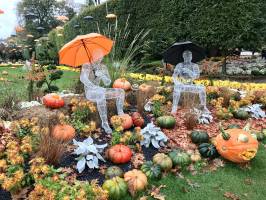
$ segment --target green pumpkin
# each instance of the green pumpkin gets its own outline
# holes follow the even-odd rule
[[[176,123],[176,121],[174,117],[172,116],[162,116],[158,118],[156,119],[158,120],[156,120],[159,127],[163,128],[167,128],[168,129],[174,128],[174,127]]]
[[[172,168],[173,164],[171,158],[165,154],[163,153],[158,153],[153,156],[153,161],[154,163],[159,165],[160,166],[162,170],[167,171],[168,171]]]
[[[242,128],[237,124],[232,124],[228,125],[227,129],[234,129],[234,128],[238,129]]]
[[[248,112],[243,110],[239,110],[233,113],[235,118],[238,119],[245,120],[249,118],[250,117]]]
[[[103,184],[103,189],[107,191],[110,199],[115,200],[121,199],[126,196],[128,188],[127,184],[124,180],[124,179],[117,176],[113,178],[105,181]]]
[[[123,175],[123,170],[120,168],[116,166],[110,166],[112,167],[108,167],[105,172],[105,178],[108,179],[112,179],[114,177],[119,176],[117,177],[122,177]]]
[[[148,178],[153,179],[157,179],[161,177],[161,168],[158,164],[154,164],[152,161],[148,161],[144,163],[141,167],[141,169],[145,174]]]
[[[215,158],[219,156],[218,151],[217,151],[215,146],[213,144],[207,143],[203,143],[199,145],[198,149],[202,157],[207,158]]]
[[[209,140],[209,136],[206,131],[192,131],[191,134],[191,138],[192,142],[196,144],[201,143],[207,143]]]
[[[171,151],[168,155],[171,159],[173,163],[176,166],[177,165],[182,167],[187,165],[190,164],[191,160],[190,155],[186,153],[179,150],[175,150]]]

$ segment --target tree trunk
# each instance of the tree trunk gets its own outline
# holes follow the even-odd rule
[[[226,67],[227,57],[228,56],[224,55],[224,59],[222,67],[222,74],[226,75],[224,74],[228,73],[226,71]]]

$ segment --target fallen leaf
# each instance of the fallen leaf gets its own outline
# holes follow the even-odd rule
[[[140,197],[140,199],[138,200],[148,200],[148,196],[144,196]]]
[[[105,165],[101,165],[99,168],[99,172],[104,175],[107,168],[107,166]]]
[[[183,193],[188,193],[189,191],[186,187],[182,187],[181,190]]]
[[[232,200],[240,200],[240,199],[237,195],[230,192],[226,192],[224,193],[224,197],[225,197]]]
[[[15,194],[11,194],[12,196],[12,200],[22,200],[27,199],[27,195],[30,189],[30,187],[27,187],[23,188],[20,192]]]
[[[250,178],[246,178],[244,181],[245,184],[248,185],[252,185],[252,179]]]
[[[134,167],[135,168],[137,169],[141,167],[141,165],[145,162],[145,158],[143,154],[141,153],[137,153],[131,158],[131,162]]]
[[[166,187],[166,185],[160,185],[159,187],[153,186],[152,187],[150,194],[150,196],[154,198],[155,199],[161,200],[165,200],[165,196],[161,194],[160,195],[160,191],[161,189]]]

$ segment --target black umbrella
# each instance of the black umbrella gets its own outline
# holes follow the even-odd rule
[[[192,62],[195,63],[200,61],[204,59],[205,57],[205,50],[197,45],[189,41],[185,41],[187,42],[183,42],[175,43],[163,53],[163,58],[164,62],[169,63],[173,65],[177,65],[179,63],[183,62],[183,52],[187,50],[191,51],[192,53]]]
[[[85,20],[90,21],[94,19],[92,16],[86,16],[82,18]]]

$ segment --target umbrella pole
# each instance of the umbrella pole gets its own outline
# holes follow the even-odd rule
[[[91,63],[91,57],[86,47],[84,40],[82,39],[81,41],[84,47],[88,57]]]

